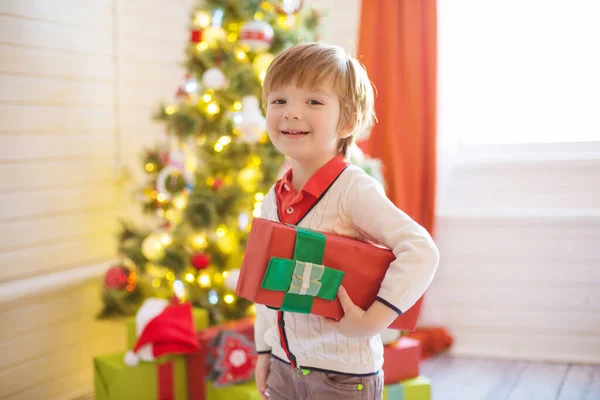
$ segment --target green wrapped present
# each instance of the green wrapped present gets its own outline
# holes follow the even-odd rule
[[[96,400],[157,400],[161,399],[188,400],[188,391],[186,365],[186,356],[167,356],[151,363],[144,362],[134,367],[127,366],[124,361],[124,353],[114,355],[104,356],[94,358],[94,388]]]
[[[209,326],[209,318],[208,311],[204,309],[197,308],[193,308],[192,312],[193,316],[194,327],[196,331],[203,330]],[[137,340],[136,327],[136,317],[131,317],[126,320],[127,328],[127,348],[130,349],[134,346]]]
[[[231,385],[224,387],[216,387],[210,382],[206,382],[206,400],[261,400],[261,397],[257,389],[254,381]]]
[[[383,400],[431,400],[431,382],[426,376],[420,376],[415,378],[409,379],[396,384],[389,384],[384,386]]]

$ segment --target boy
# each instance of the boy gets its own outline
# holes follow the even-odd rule
[[[354,304],[342,286],[337,293],[346,315],[338,322],[315,315],[276,311],[257,304],[255,339],[259,358],[256,368],[257,388],[265,399],[381,399],[383,388],[383,347],[379,333],[420,298],[431,281],[438,263],[438,252],[430,236],[425,230],[391,203],[378,183],[357,167],[348,165],[345,158],[356,134],[370,127],[374,118],[373,90],[366,72],[357,60],[347,55],[341,47],[312,43],[293,46],[277,56],[268,69],[263,86],[263,101],[266,107],[268,133],[273,145],[290,159],[291,168],[268,192],[262,206],[262,217],[311,229],[379,243],[391,249],[397,257],[385,274],[376,302],[365,312]]]

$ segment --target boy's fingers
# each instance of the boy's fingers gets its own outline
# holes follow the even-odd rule
[[[339,289],[337,294],[345,314],[351,311],[355,306],[344,287],[340,285]]]

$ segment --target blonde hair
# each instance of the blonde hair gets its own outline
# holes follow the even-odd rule
[[[339,141],[338,153],[348,156],[348,150],[357,136],[371,127],[376,119],[374,108],[374,94],[373,87],[364,68],[357,59],[347,54],[345,50],[338,46],[315,43],[294,45],[276,56],[267,71],[263,84],[262,95],[263,104],[265,107],[268,94],[280,87],[293,82],[303,87],[315,88],[331,79],[333,89],[340,99],[340,118],[338,122],[338,131],[347,127],[353,127],[351,135]]]

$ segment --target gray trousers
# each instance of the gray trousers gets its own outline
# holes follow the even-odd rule
[[[365,376],[356,376],[325,372],[317,371],[311,371],[306,375],[300,370],[294,368],[290,365],[275,358],[271,357],[269,374],[267,380],[267,388],[270,400],[377,400],[381,400],[383,396],[384,377],[382,371],[375,375]]]

